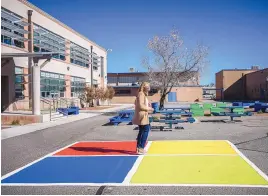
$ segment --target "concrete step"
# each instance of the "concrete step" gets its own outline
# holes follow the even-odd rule
[[[55,121],[65,119],[67,118],[67,116],[64,116],[56,118],[51,118],[51,121]]]
[[[67,118],[67,116],[62,115],[64,114],[57,112],[55,112],[51,114],[51,121],[55,121],[61,119]]]
[[[60,117],[65,116],[63,114],[58,112],[55,112],[51,114],[51,117]]]

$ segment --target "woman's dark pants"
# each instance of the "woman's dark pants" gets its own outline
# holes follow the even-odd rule
[[[137,148],[141,148],[144,149],[148,136],[150,129],[150,124],[146,125],[139,125],[139,131],[137,139]]]

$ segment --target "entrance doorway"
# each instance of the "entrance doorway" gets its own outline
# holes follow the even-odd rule
[[[8,108],[9,104],[9,87],[8,76],[1,76],[1,112],[5,111]]]

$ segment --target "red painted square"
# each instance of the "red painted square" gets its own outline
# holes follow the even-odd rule
[[[80,155],[130,155],[135,155],[136,153],[136,141],[128,141],[122,142],[118,141],[120,142],[81,142],[67,148],[53,155],[71,156]]]

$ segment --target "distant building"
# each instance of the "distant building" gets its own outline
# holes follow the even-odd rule
[[[125,73],[107,73],[107,84],[114,87],[115,91],[115,96],[113,100],[114,103],[134,103],[135,98],[137,94],[140,84],[144,81],[148,81],[148,78],[146,72],[129,72]],[[171,91],[167,97],[167,102],[177,102],[181,101],[192,102],[199,100],[200,102],[202,99],[202,93],[203,95],[202,87],[198,85],[199,83],[199,77],[195,77],[198,79],[194,81],[190,80],[183,83],[179,86],[173,87]],[[160,91],[156,87],[152,87],[149,97],[150,101],[160,101]]]
[[[216,89],[223,89],[223,91],[222,96],[220,90],[216,92],[216,98],[220,100],[223,95],[223,99],[228,100],[267,100],[268,94],[268,68],[264,69],[260,69],[259,66],[252,66],[252,69],[228,69],[222,70],[216,74]]]
[[[216,89],[215,91],[216,87],[215,86],[211,86],[207,85],[208,86],[204,86],[202,87],[203,91],[203,98],[208,99],[215,99],[216,97]]]

